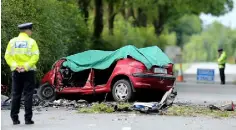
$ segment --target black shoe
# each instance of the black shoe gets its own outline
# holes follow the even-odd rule
[[[13,120],[13,125],[17,125],[20,124],[20,121],[18,120],[14,121]]]
[[[25,121],[25,124],[28,125],[34,124],[34,121],[30,120],[29,121]]]

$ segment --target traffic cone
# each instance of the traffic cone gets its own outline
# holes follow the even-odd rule
[[[180,82],[184,82],[184,80],[182,68],[182,63],[180,63],[179,66],[180,67],[178,72],[177,81]]]
[[[181,69],[179,69],[177,79],[178,82],[183,82],[184,81],[183,78],[183,73]]]

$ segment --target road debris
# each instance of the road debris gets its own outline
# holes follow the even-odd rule
[[[141,103],[141,104],[137,102],[132,105],[129,103],[108,102],[96,103],[89,103],[85,100],[70,100],[62,99],[56,100],[52,102],[47,102],[39,99],[39,98],[36,93],[35,95],[34,93],[33,100],[33,104],[35,108],[34,109],[40,112],[42,108],[52,107],[60,109],[61,108],[66,108],[70,110],[76,110],[80,109],[80,112],[106,112],[110,113],[113,112],[123,112],[138,111],[147,113],[152,111],[153,112],[159,112],[160,109],[168,107],[172,105],[174,100],[177,93],[172,90],[174,89],[171,89],[165,94],[160,102],[148,103]],[[10,107],[10,98],[2,96],[5,98],[1,100],[3,101],[8,100],[8,102],[2,102],[2,106],[8,106],[9,109]],[[21,104],[23,108],[24,106],[24,100],[23,98]],[[146,106],[143,110],[142,106]]]
[[[177,96],[177,92],[173,89],[175,88],[171,88],[170,90],[165,93],[160,102],[151,102],[147,103],[143,102],[138,102],[134,103],[132,109],[144,113],[157,112],[157,113],[161,112],[165,110],[171,106],[172,106],[172,105],[174,101],[176,96]]]
[[[39,105],[37,106],[42,106],[42,108],[48,107],[52,107],[60,109],[61,108],[66,108],[70,110],[79,110],[79,112],[86,113],[102,113],[121,112],[126,112],[135,111],[140,111],[138,107],[137,109],[137,103],[135,103],[132,105],[129,103],[108,102],[104,102],[100,103],[97,102],[93,103],[89,103],[85,100],[72,100],[60,99],[52,102],[48,102],[36,100],[34,100],[40,103],[34,103]],[[172,105],[175,98],[177,94],[173,89],[170,89],[163,97],[161,101],[159,102],[153,103],[156,104],[156,109],[158,113],[160,109],[166,108]],[[151,109],[149,109],[145,112],[147,113],[151,111]],[[152,103],[148,103],[151,104],[153,104]]]
[[[233,101],[230,103],[226,104],[219,107],[215,105],[210,105],[208,106],[210,110],[214,110],[227,111],[235,111],[235,106],[233,102]]]
[[[46,107],[53,107],[58,108],[62,107],[66,108],[75,109],[83,107],[87,107],[87,105],[89,105],[87,101],[83,100],[77,100],[79,101],[74,100],[70,101],[72,100],[60,99],[58,100],[56,100],[52,102],[48,102],[42,101],[39,103],[39,106]]]
[[[133,110],[140,111],[142,113],[157,112],[159,112],[159,108],[158,110],[159,106],[159,103],[157,102],[148,103],[142,102],[137,102],[133,104]]]
[[[11,99],[8,97],[4,95],[1,95],[1,109],[4,110],[9,110],[10,108]]]
[[[40,101],[39,105],[32,107],[35,112],[35,113],[40,114],[44,111],[50,111],[56,108],[57,109],[62,109],[66,111],[75,110],[80,113],[117,113],[115,112],[122,113],[131,113],[135,112],[137,114],[136,112],[147,114],[169,115],[172,116],[201,116],[222,117],[236,117],[236,112],[234,111],[230,111],[230,108],[232,108],[232,104],[227,104],[220,107],[219,107],[212,105],[212,107],[201,106],[197,105],[189,104],[190,105],[184,104],[173,104],[169,102],[169,106],[166,106],[168,100],[164,100],[165,105],[161,105],[161,102],[137,102],[133,103],[119,102],[100,102],[89,103],[85,100],[72,100],[60,99],[53,102],[46,102]],[[10,109],[10,100],[8,100],[8,104],[7,104],[1,109]],[[3,95],[2,96],[2,101],[3,101],[9,98],[8,97]],[[3,102],[2,105],[3,106]]]
[[[148,114],[154,113],[153,114],[165,115],[184,116],[203,116],[226,117],[234,117],[236,116],[236,112],[229,112],[235,110],[235,107],[233,102],[219,107],[215,105],[210,105],[207,107],[206,105],[202,106],[195,105],[190,103],[185,103],[181,102],[177,103],[174,103],[174,100],[177,95],[177,93],[172,89],[171,89],[165,94],[160,102],[136,102],[132,103],[120,102],[97,102],[89,103],[85,100],[70,100],[62,99],[56,100],[52,102],[47,102],[40,100],[35,94],[33,99],[34,105],[33,109],[37,114],[41,114],[43,110],[44,111],[48,111],[55,108],[58,109],[64,109],[67,111],[73,110],[77,110],[80,113],[113,113],[117,112],[121,113],[132,112],[136,112]],[[2,95],[2,109],[10,109],[10,106],[11,100],[8,96]],[[24,107],[24,102],[22,102],[22,107]]]

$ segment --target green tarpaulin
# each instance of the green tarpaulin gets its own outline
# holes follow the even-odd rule
[[[142,48],[139,49],[134,46],[130,45],[128,45],[114,51],[91,50],[79,53],[66,57],[66,60],[63,64],[64,67],[69,67],[72,71],[77,72],[92,68],[97,69],[104,69],[109,68],[109,67],[113,62],[123,58],[127,58],[129,56],[141,62],[149,69],[154,65],[161,66],[167,65],[168,63],[172,63],[172,61],[168,58],[166,54],[162,52],[162,51],[159,47],[155,46],[148,47]]]

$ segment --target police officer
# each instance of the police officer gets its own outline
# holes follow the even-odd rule
[[[12,72],[12,98],[11,111],[10,115],[12,119],[14,125],[20,124],[20,122],[18,116],[20,108],[20,104],[22,92],[23,92],[24,98],[25,114],[24,116],[25,120],[25,124],[34,124],[34,121],[32,119],[33,114],[32,109],[32,101],[35,85],[35,79],[36,63],[38,62],[39,58],[39,52],[37,44],[35,40],[31,38],[30,37],[32,33],[32,29],[33,25],[32,23],[23,23],[25,24],[18,25],[20,32],[18,36],[10,40],[7,46],[5,54],[5,59],[10,68]]]
[[[222,49],[224,48],[219,48],[218,50],[219,56],[217,61],[218,61],[219,70],[220,74],[221,84],[225,84],[225,71],[224,73],[225,69],[225,66],[227,58],[227,56],[224,50]]]

